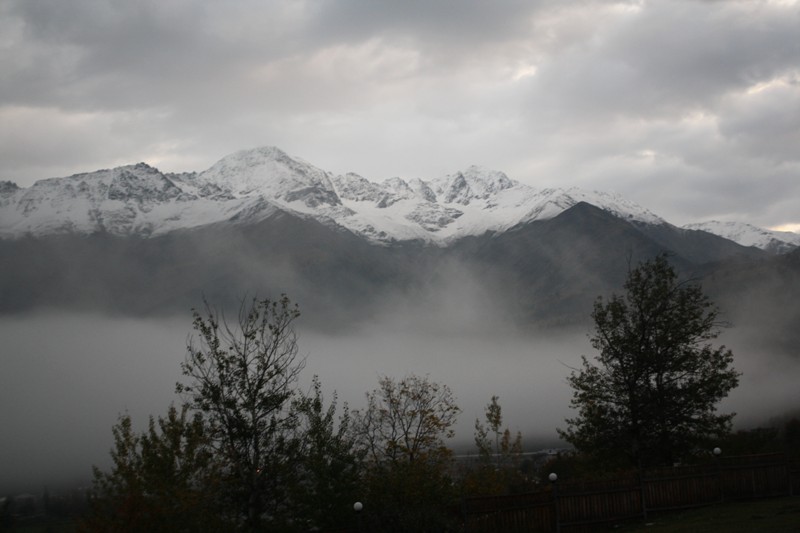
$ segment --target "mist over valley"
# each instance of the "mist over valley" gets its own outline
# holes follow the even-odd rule
[[[154,319],[113,317],[87,313],[42,312],[4,318],[0,325],[5,365],[0,380],[4,409],[0,467],[4,475],[1,490],[41,491],[42,487],[87,486],[91,477],[91,466],[110,467],[111,427],[121,414],[130,414],[138,428],[144,430],[149,416],[163,415],[170,403],[179,404],[182,399],[174,393],[175,382],[181,379],[179,364],[184,358],[187,336],[191,332],[189,312]],[[364,408],[364,393],[375,388],[379,375],[402,377],[413,372],[450,385],[462,410],[453,444],[458,451],[472,452],[473,425],[494,393],[500,396],[506,423],[514,431],[521,431],[526,451],[559,445],[554,428],[563,426],[572,392],[564,380],[583,355],[593,356],[585,330],[577,327],[546,331],[509,328],[495,318],[499,315],[460,293],[441,303],[461,311],[447,314],[440,308],[424,309],[416,302],[412,313],[407,302],[396,302],[392,309],[364,321],[358,329],[341,334],[313,329],[302,317],[298,322],[300,352],[308,357],[301,382],[307,388],[313,375],[319,375],[327,398],[335,393],[352,408]],[[737,369],[743,372],[740,386],[722,403],[721,410],[737,412],[736,428],[761,425],[796,408],[800,403],[797,381],[800,377],[800,359],[768,350],[741,338],[734,328],[719,339],[734,350]]]

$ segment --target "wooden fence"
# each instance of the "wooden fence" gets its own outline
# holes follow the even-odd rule
[[[648,513],[705,506],[726,501],[762,498],[800,494],[800,468],[790,465],[783,454],[720,458],[709,464],[644,470],[640,473],[625,474],[611,480],[591,481],[558,481],[538,492],[512,495],[467,498],[462,503],[463,531],[478,532],[590,531],[604,525],[635,519],[647,519]]]

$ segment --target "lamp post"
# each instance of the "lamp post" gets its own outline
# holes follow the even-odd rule
[[[722,452],[721,447],[714,447],[712,451],[717,477],[719,488],[719,492],[720,502],[724,502],[724,492],[723,481],[721,475],[721,470],[719,462],[719,458]]]
[[[361,513],[363,509],[363,505],[360,501],[356,501],[353,506],[353,510],[355,511],[357,518],[357,528],[360,533],[362,531],[361,520]]]
[[[553,472],[548,475],[548,479],[551,483],[553,487],[554,508],[555,520],[556,532],[560,533],[560,515],[558,497],[558,487],[557,482],[558,478],[557,474]]]

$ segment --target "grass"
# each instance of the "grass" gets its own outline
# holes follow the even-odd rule
[[[786,497],[780,498],[741,502],[732,502],[691,510],[659,513],[649,517],[646,523],[630,522],[616,526],[612,530],[627,533],[645,532],[652,533],[781,533],[800,532],[800,497]],[[18,524],[8,530],[17,533],[73,533],[77,523],[72,519],[49,520]]]
[[[616,527],[615,531],[634,532],[671,533],[685,532],[720,533],[755,533],[800,532],[800,497],[788,497],[774,499],[744,502],[731,502],[698,509],[658,514],[650,517],[646,523],[635,524],[631,523]]]
[[[0,527],[0,531],[8,531],[14,533],[75,533],[77,526],[77,520],[72,518],[36,518],[29,520],[22,520],[7,529]]]

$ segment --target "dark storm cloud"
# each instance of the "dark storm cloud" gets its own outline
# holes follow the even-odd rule
[[[228,152],[271,143],[334,172],[356,171],[374,180],[396,175],[429,178],[475,163],[505,171],[512,177],[539,186],[572,185],[618,192],[678,224],[708,218],[735,219],[767,226],[800,221],[785,199],[800,197],[800,165],[796,148],[800,130],[800,3],[788,0],[736,1],[665,0],[595,1],[369,1],[365,0],[124,2],[114,0],[38,1],[11,0],[0,5],[0,107],[0,177],[30,184],[34,179],[145,160],[167,171],[202,170]],[[688,192],[712,191],[714,198],[705,201]],[[752,195],[762,190],[775,191],[754,204]]]

